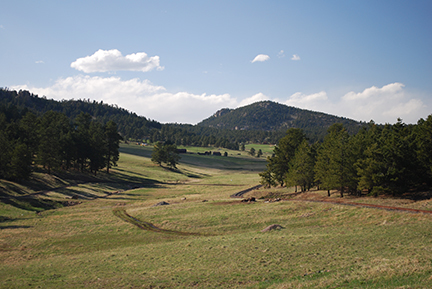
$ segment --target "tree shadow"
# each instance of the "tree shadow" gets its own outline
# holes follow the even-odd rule
[[[400,198],[407,199],[415,201],[420,201],[432,199],[432,190],[425,191],[421,190],[422,191],[414,191],[405,193],[399,196]]]
[[[44,199],[38,198],[34,196],[25,196],[27,197],[13,198],[15,197],[6,198],[2,198],[2,202],[17,208],[29,211],[34,211],[36,212],[48,210],[55,209],[63,207],[63,203],[61,202],[48,199]]]
[[[31,228],[31,226],[0,226],[0,230],[5,229],[18,229],[22,228],[24,229]]]

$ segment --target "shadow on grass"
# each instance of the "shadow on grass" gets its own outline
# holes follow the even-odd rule
[[[2,183],[0,187],[0,197],[6,197],[10,196],[10,192],[11,192],[17,195],[26,195],[28,194],[28,190],[27,192],[26,187],[21,186],[15,183],[6,181],[2,181]]]
[[[0,230],[5,229],[24,229],[31,228],[31,226],[0,226]]]
[[[128,171],[122,172],[117,170],[109,174],[100,173],[100,177],[88,176],[78,173],[64,173],[63,177],[66,177],[70,179],[62,179],[57,175],[38,175],[31,181],[27,181],[22,184],[18,184],[11,182],[2,182],[0,189],[0,202],[4,203],[23,210],[40,212],[77,204],[70,199],[81,199],[92,200],[116,195],[120,196],[125,191],[140,188],[156,188],[164,184],[156,180],[146,178],[140,175],[132,175]],[[67,200],[58,200],[46,198],[39,198],[38,195],[44,195],[49,192],[57,192],[64,195]],[[84,190],[73,188],[79,184],[94,184],[100,187],[94,189],[94,193],[92,193],[92,188],[82,188]],[[49,187],[47,180],[53,180],[50,184],[62,185],[58,187]],[[44,188],[44,190],[34,192],[33,188]],[[129,199],[122,195],[122,199]],[[106,185],[101,187],[102,183]],[[31,188],[26,186],[27,185],[31,186]]]
[[[172,168],[161,166],[164,170],[170,171],[170,172],[178,174],[183,175],[190,178],[195,178],[200,179],[204,177],[209,176],[208,174],[192,172],[192,171],[186,169]]]
[[[30,196],[26,197],[15,198],[13,197],[0,199],[4,203],[12,206],[17,208],[29,211],[34,211],[36,212],[48,210],[60,208],[64,206],[63,202],[56,201],[47,199],[41,199],[34,196]]]
[[[16,220],[11,218],[10,218],[6,216],[0,216],[0,223],[4,222],[8,222]]]

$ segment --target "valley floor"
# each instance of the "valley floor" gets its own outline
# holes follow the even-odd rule
[[[235,193],[257,185],[259,181],[258,171],[265,166],[265,161],[232,153],[226,158],[207,156],[188,155],[183,157],[178,172],[152,165],[149,158],[151,149],[124,144],[118,168],[110,176],[102,175],[96,180],[76,183],[63,179],[45,179],[54,189],[44,189],[43,194],[33,197],[45,200],[42,204],[54,206],[48,210],[38,203],[28,203],[21,201],[0,203],[0,288],[246,288],[432,288],[432,214],[432,201],[428,198],[417,200],[385,198],[343,198],[345,203],[363,203],[363,207],[342,204],[336,192],[326,198],[326,192],[314,191],[295,195],[292,189],[282,188],[270,189],[258,188],[244,194],[244,198],[256,197],[257,202],[243,202],[230,196]],[[1,181],[2,192],[18,195],[42,191]],[[423,213],[372,208],[366,204],[397,207],[427,211]],[[74,206],[55,207],[54,201],[77,202]],[[282,228],[263,233],[263,229],[272,224],[279,224]]]

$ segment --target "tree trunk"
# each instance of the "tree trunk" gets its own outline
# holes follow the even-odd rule
[[[330,196],[330,190],[327,190],[328,196],[329,198]]]

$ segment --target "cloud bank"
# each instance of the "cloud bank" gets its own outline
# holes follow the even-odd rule
[[[260,54],[258,55],[251,61],[252,63],[257,62],[263,62],[268,60],[271,58],[267,55],[263,54]]]
[[[426,118],[431,112],[430,108],[431,104],[425,104],[419,99],[407,92],[403,84],[395,82],[384,86],[380,88],[373,86],[358,92],[350,91],[339,97],[329,97],[325,91],[308,94],[297,92],[286,98],[271,98],[261,92],[241,100],[233,97],[229,94],[194,94],[186,92],[168,92],[165,87],[156,85],[147,80],[134,79],[123,80],[119,77],[93,77],[86,75],[79,75],[74,77],[60,78],[52,86],[44,88],[30,87],[25,85],[9,87],[16,90],[24,89],[39,95],[58,100],[67,99],[89,99],[117,105],[130,111],[154,120],[165,123],[172,122],[195,124],[207,118],[222,108],[234,108],[248,105],[258,101],[269,100],[304,109],[317,111],[367,122],[373,120],[377,123],[395,123],[399,117],[406,123],[416,123],[420,117]]]
[[[210,116],[223,107],[234,107],[238,104],[231,98],[229,94],[215,95],[200,94],[200,95],[183,92],[170,93],[162,86],[153,85],[150,81],[136,78],[128,80],[123,80],[119,77],[95,77],[80,75],[73,77],[61,78],[56,81],[54,85],[46,88],[38,88],[25,85],[11,87],[11,89],[17,90],[21,89],[30,91],[40,96],[44,95],[55,100],[84,99],[89,99],[103,102],[109,104],[116,104],[121,107],[145,117],[162,122],[167,122],[190,123],[195,124]]]
[[[285,100],[279,101],[285,104],[311,110],[318,111],[363,121],[368,121],[373,120],[377,123],[395,123],[399,117],[406,123],[416,123],[421,117],[425,118],[430,112],[428,105],[424,103],[418,98],[406,92],[402,83],[395,82],[384,86],[380,88],[374,86],[365,89],[361,92],[357,92],[351,91],[339,98],[334,99],[330,99],[326,92],[322,91],[318,93],[310,94],[295,93]]]
[[[115,49],[109,50],[102,50],[100,49],[92,55],[77,59],[77,60],[71,63],[71,67],[78,70],[86,73],[99,72],[120,71],[118,70],[129,71],[136,71],[147,72],[155,69],[161,70],[165,69],[160,64],[159,56],[148,57],[146,53],[142,52],[131,54],[124,56],[122,54],[119,50]]]

